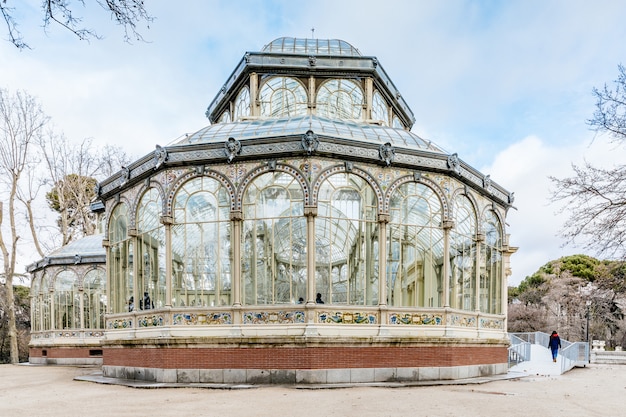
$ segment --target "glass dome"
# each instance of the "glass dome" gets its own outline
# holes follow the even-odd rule
[[[323,55],[358,56],[362,56],[357,48],[342,40],[334,39],[318,39],[300,38],[282,37],[276,39],[263,47],[262,52],[290,54]]]

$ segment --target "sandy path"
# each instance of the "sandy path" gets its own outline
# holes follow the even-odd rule
[[[93,368],[0,365],[0,417],[98,416],[157,416],[161,417],[208,416],[233,417],[248,416],[323,416],[360,417],[443,416],[484,417],[539,416],[558,415],[570,417],[601,416],[605,417],[626,416],[626,366],[593,365],[572,370],[564,375],[553,377],[528,377],[516,380],[495,381],[479,385],[457,385],[397,388],[358,387],[338,389],[298,389],[286,387],[262,387],[249,389],[225,390],[194,388],[178,388],[139,389],[72,380],[74,376],[94,373]]]

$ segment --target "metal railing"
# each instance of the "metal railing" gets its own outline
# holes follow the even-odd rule
[[[531,352],[531,348],[530,350],[531,343],[528,342],[519,337],[514,334],[509,334],[509,336],[511,343],[510,347],[508,349],[508,366],[509,368],[513,366],[522,362],[530,360]]]
[[[509,333],[509,337],[511,341],[511,345],[509,348],[509,367],[513,366],[521,362],[532,360],[530,345],[536,344],[548,349],[548,344],[550,335],[543,332],[528,332],[524,333]],[[561,368],[561,373],[565,373],[575,367],[585,366],[589,363],[590,355],[589,346],[587,342],[571,342],[561,338],[561,348],[559,352]]]

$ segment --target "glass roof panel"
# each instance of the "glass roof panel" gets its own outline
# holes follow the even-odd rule
[[[105,255],[105,248],[102,246],[103,236],[102,234],[97,234],[95,235],[88,236],[72,242],[54,251],[47,256],[50,257],[59,257],[79,255]]]
[[[339,138],[379,144],[383,144],[388,142],[397,147],[426,150],[439,153],[447,153],[432,143],[421,138],[414,133],[403,129],[398,129],[382,126],[357,123],[345,120],[335,120],[312,115],[306,115],[288,118],[268,119],[249,121],[243,121],[236,123],[223,123],[210,125],[192,134],[177,142],[176,145],[204,143],[223,143],[230,137],[240,140],[291,135],[304,134],[309,130],[320,135],[324,135]]]
[[[294,38],[283,37],[274,40],[263,47],[262,52],[290,54],[326,55],[357,56],[361,56],[359,50],[347,42],[339,39],[328,39]]]

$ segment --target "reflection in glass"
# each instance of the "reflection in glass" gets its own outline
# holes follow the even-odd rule
[[[60,272],[55,278],[54,304],[55,326],[54,328],[58,330],[67,329],[81,329],[80,316],[80,294],[78,291],[78,276],[72,271],[66,270]]]
[[[289,174],[280,172],[264,173],[253,180],[244,194],[243,205],[244,214],[241,264],[242,268],[243,293],[242,302],[249,305],[257,304],[262,305],[288,303],[296,303],[299,298],[306,298],[307,243],[306,238],[306,220],[303,215],[304,203],[303,191],[299,183]]]
[[[381,122],[382,126],[389,126],[389,112],[388,107],[385,101],[379,91],[375,91],[372,98],[372,105],[371,116],[372,120]]]
[[[476,275],[475,271],[476,267],[476,245],[475,241],[476,229],[476,216],[473,206],[468,198],[463,195],[457,195],[453,203],[454,226],[450,233],[450,246],[451,268],[450,290],[451,294],[450,299],[451,307],[471,311],[476,310]]]
[[[378,279],[379,275],[378,250],[378,226],[376,222],[377,202],[374,191],[364,179],[354,174],[343,173],[330,176],[321,184],[318,199],[318,214],[315,219],[316,281],[316,292],[320,293],[325,303],[357,305],[376,305],[378,301]]]
[[[229,219],[230,209],[229,194],[219,181],[208,177],[198,177],[188,181],[179,189],[174,200],[174,223],[172,230],[173,293],[172,305],[186,307],[209,306],[223,306],[232,304],[231,291],[231,227]]]
[[[387,292],[389,305],[397,306],[438,307],[443,306],[443,231],[441,227],[442,215],[441,203],[435,192],[424,184],[411,182],[403,184],[396,189],[390,201],[390,221],[388,228]]]
[[[283,117],[292,117],[306,115],[307,109],[307,96],[305,88],[298,80],[288,77],[273,77],[264,83],[260,90],[259,97],[261,108],[261,116],[274,118]]]
[[[502,309],[502,277],[503,273],[502,256],[502,230],[500,222],[498,218],[493,211],[489,211],[484,215],[483,225],[483,229],[485,233],[485,240],[482,245],[481,254],[480,285],[480,296],[479,303],[481,311],[488,313],[500,314]]]
[[[116,206],[111,215],[109,222],[109,270],[111,286],[110,308],[113,313],[127,312],[130,299],[133,295],[134,282],[133,277],[133,247],[132,242],[128,234],[128,209],[126,205],[122,203]]]
[[[316,100],[317,106],[317,116],[326,117],[332,119],[342,119],[359,120],[362,118],[363,104],[363,92],[360,86],[355,82],[351,80],[342,80],[334,79],[325,82],[319,89]]]

